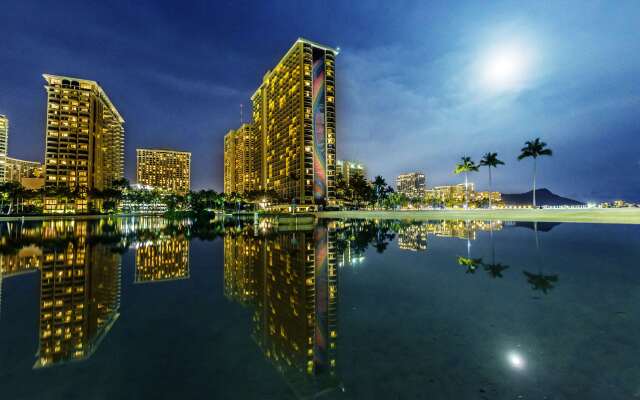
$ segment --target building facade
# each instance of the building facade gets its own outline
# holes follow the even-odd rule
[[[190,176],[191,156],[191,152],[157,149],[137,149],[137,165],[136,169],[137,183],[141,185],[147,186],[165,191],[183,195],[189,192],[190,188]]]
[[[489,201],[490,196],[493,205],[499,207],[505,206],[500,192],[476,192],[474,183],[470,182],[466,185],[462,183],[454,185],[438,186],[426,191],[425,199],[428,204],[437,204],[442,206],[455,207],[461,207],[467,199],[470,202],[469,207],[475,207],[482,206]]]
[[[259,181],[258,177],[260,172],[256,167],[254,160],[257,152],[253,128],[251,124],[243,124],[238,130],[230,130],[224,138],[224,193],[238,193],[240,194],[254,190],[260,190]]]
[[[5,180],[8,182],[18,182],[25,188],[32,190],[38,190],[44,186],[44,173],[43,164],[39,162],[22,160],[10,157],[6,157],[5,176]]]
[[[45,200],[44,211],[48,213],[60,213],[72,211],[81,212],[88,212],[88,195],[92,189],[103,190],[110,187],[114,180],[121,179],[124,174],[124,120],[99,84],[95,81],[45,74],[47,102],[46,140],[45,163],[45,188],[54,190],[64,188],[76,193],[75,204],[71,205],[57,197]]]
[[[399,175],[396,179],[396,187],[398,192],[412,198],[417,197],[424,197],[426,190],[426,178],[424,173],[420,172],[413,172]]]
[[[445,202],[449,201],[457,203],[463,203],[468,189],[468,193],[472,193],[475,191],[475,187],[474,183],[469,182],[466,187],[464,183],[453,185],[436,186],[431,189],[427,190],[427,196],[428,200],[435,200],[441,202]]]
[[[0,184],[7,181],[6,176],[6,161],[8,150],[9,119],[4,115],[0,115]]]
[[[336,160],[336,177],[344,180],[347,185],[349,185],[351,179],[356,175],[360,175],[365,178],[367,172],[365,166],[361,162],[345,160]]]
[[[304,39],[298,39],[274,68],[266,73],[260,86],[252,96],[252,151],[250,157],[245,158],[251,167],[238,168],[225,166],[225,183],[242,181],[245,186],[248,179],[250,190],[275,191],[282,199],[308,205],[321,205],[332,204],[335,199],[336,150],[335,69],[336,50]],[[247,185],[241,190],[248,191]],[[242,179],[236,176],[242,174]]]

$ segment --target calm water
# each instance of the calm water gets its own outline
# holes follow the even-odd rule
[[[170,222],[157,218],[90,221],[0,224],[0,399],[294,399],[299,398],[390,399],[640,399],[640,226],[435,221],[427,223],[345,221],[290,228],[233,223],[198,226],[186,221]]]

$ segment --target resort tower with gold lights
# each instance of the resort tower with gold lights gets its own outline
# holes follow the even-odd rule
[[[136,175],[138,184],[168,192],[182,195],[186,195],[189,191],[191,187],[191,153],[189,152],[164,149],[136,149]]]
[[[232,172],[236,175],[249,174],[248,180],[240,179],[251,184],[243,190],[274,191],[284,200],[311,207],[321,207],[335,203],[336,147],[336,111],[335,60],[338,50],[305,39],[299,38],[273,68],[265,74],[262,83],[252,96],[252,128],[253,140],[246,142],[252,144],[253,155],[244,159],[252,165],[248,167],[236,164],[233,171],[225,169],[225,182],[230,180],[226,175]]]
[[[0,183],[6,182],[5,169],[6,171],[6,163],[8,148],[9,119],[4,115],[0,115]]]
[[[99,84],[94,81],[70,77],[44,74],[45,88],[47,95],[45,169],[45,188],[49,191],[57,191],[66,190],[75,194],[75,196],[56,196],[45,199],[44,213],[87,212],[91,190],[102,190],[112,187],[113,182],[124,177],[124,120]],[[62,200],[63,197],[74,198],[77,200]]]

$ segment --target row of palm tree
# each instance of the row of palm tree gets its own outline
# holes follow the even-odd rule
[[[505,164],[502,160],[498,159],[498,154],[494,152],[488,152],[483,155],[478,165],[469,156],[463,156],[460,161],[456,166],[454,173],[458,175],[464,173],[465,177],[465,202],[464,207],[468,209],[468,173],[479,171],[480,167],[487,167],[489,174],[489,191],[493,192],[492,183],[492,174],[491,169]],[[533,200],[532,198],[533,207],[536,207],[536,189],[537,167],[537,158],[544,156],[552,156],[553,152],[539,137],[533,140],[525,142],[525,146],[520,150],[521,152],[517,159],[519,161],[528,158],[533,158],[534,163],[533,180]],[[489,208],[492,208],[492,198],[489,194]]]

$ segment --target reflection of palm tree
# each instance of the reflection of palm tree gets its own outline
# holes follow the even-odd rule
[[[484,270],[487,271],[492,278],[503,278],[502,272],[509,268],[509,265],[504,265],[500,263],[496,263],[495,256],[495,245],[493,235],[493,221],[490,221],[490,236],[492,251],[492,263],[488,264],[484,264]]]
[[[489,275],[493,278],[501,278],[503,277],[502,272],[509,268],[509,266],[494,262],[495,263],[488,264],[484,264],[484,270],[489,273]]]
[[[558,275],[545,275],[541,273],[535,274],[531,273],[527,271],[523,271],[523,273],[526,277],[528,283],[532,285],[532,290],[539,290],[546,294],[548,290],[554,289],[554,285],[558,280]]]
[[[530,157],[534,160],[533,192],[533,207],[536,208],[536,185],[537,163],[537,158],[541,156],[552,156],[552,149],[546,148],[547,144],[541,141],[539,137],[534,140],[525,142],[525,147],[521,148],[521,153],[518,157],[518,161],[519,160]]]
[[[538,274],[534,274],[527,271],[523,271],[523,273],[527,278],[528,283],[532,285],[532,290],[539,290],[546,294],[548,290],[554,289],[554,283],[558,282],[558,275],[544,275],[540,266]],[[534,232],[536,244],[536,250],[539,254],[539,242],[538,235],[537,222],[534,222]],[[543,265],[540,262],[539,265]]]
[[[465,156],[461,158],[461,160],[456,166],[454,173],[456,174],[465,173],[465,200],[464,209],[468,208],[469,199],[468,198],[468,172],[475,172],[479,170],[479,166],[478,166],[472,161],[470,157]]]
[[[475,273],[475,272],[479,266],[483,264],[483,262],[481,258],[472,258],[468,257],[458,256],[458,257],[457,261],[459,265],[467,267],[466,273]]]

